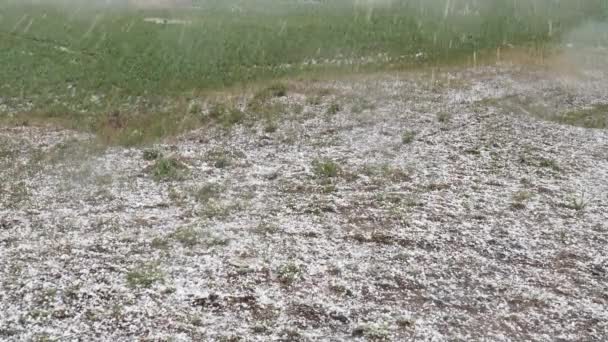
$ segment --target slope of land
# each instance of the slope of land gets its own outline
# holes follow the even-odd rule
[[[283,114],[279,118],[203,128],[148,148],[101,147],[92,136],[67,130],[24,126],[0,128],[0,340],[226,340],[419,340],[604,340],[608,334],[608,225],[608,132],[606,126],[608,75],[606,65],[576,65],[568,75],[549,67],[500,64],[475,68],[352,77],[348,80],[290,83],[286,94],[280,92],[268,101]],[[597,63],[607,58],[586,58]]]

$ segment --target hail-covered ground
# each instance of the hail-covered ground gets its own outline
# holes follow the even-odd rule
[[[361,76],[334,82],[322,81],[290,84],[287,94],[270,100],[285,111],[278,121],[203,128],[146,148],[99,147],[92,136],[67,130],[30,127],[0,128],[0,340],[228,341],[405,340],[606,340],[608,329],[608,130],[564,125],[563,114],[608,104],[608,69],[598,66],[561,72],[545,67],[502,64],[472,68]]]

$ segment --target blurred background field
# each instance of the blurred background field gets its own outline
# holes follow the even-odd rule
[[[0,3],[0,95],[4,111],[37,113],[43,116],[63,116],[67,113],[106,113],[129,104],[146,102],[148,111],[162,111],[161,99],[191,97],[203,92],[291,77],[350,74],[354,72],[393,70],[464,63],[470,64],[500,58],[501,51],[518,48],[534,56],[541,56],[572,42],[563,42],[573,29],[587,22],[601,23],[608,15],[608,0],[573,1],[545,0],[438,0],[316,1],[262,0],[245,1],[203,0],[171,2],[178,6],[163,6],[162,1],[146,7],[146,1],[102,1],[67,0],[45,1],[4,1]],[[602,35],[587,35],[592,41]]]

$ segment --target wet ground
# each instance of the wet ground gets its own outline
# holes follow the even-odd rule
[[[562,114],[608,103],[608,68],[577,61],[568,73],[561,68],[504,64],[465,69],[362,76],[336,82],[318,81],[292,87],[287,96],[272,100],[290,109],[273,127],[263,122],[226,129],[218,127],[193,131],[150,148],[99,147],[89,135],[66,130],[29,127],[1,128],[0,138],[0,340],[172,340],[176,341],[333,340],[604,340],[608,335],[608,224],[608,130],[570,126],[552,120]]]

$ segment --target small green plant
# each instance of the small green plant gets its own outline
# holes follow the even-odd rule
[[[227,106],[221,103],[218,103],[211,106],[208,113],[208,117],[214,120],[218,123],[225,128],[229,128],[234,125],[240,123],[244,120],[246,116],[244,112],[238,108],[233,106]]]
[[[415,207],[423,206],[423,204],[417,196],[413,195],[408,195],[402,201],[405,206],[408,207],[412,208]]]
[[[197,201],[201,203],[205,203],[209,202],[209,200],[217,198],[220,194],[223,188],[219,184],[213,183],[208,183],[199,188],[195,193],[194,196]]]
[[[452,116],[450,113],[446,112],[440,112],[438,113],[437,114],[437,118],[438,122],[443,123],[448,123],[451,121],[452,117]]]
[[[301,341],[303,340],[302,333],[300,333],[297,329],[289,328],[285,328],[278,332],[281,339],[281,341]]]
[[[528,191],[519,191],[515,193],[514,193],[512,197],[511,208],[517,210],[521,210],[526,208],[526,205],[527,201],[533,197],[532,193]]]
[[[169,242],[167,239],[159,237],[157,237],[153,239],[150,244],[152,248],[158,249],[165,250],[169,248]]]
[[[148,288],[152,286],[155,282],[163,282],[164,276],[162,272],[159,268],[157,264],[145,264],[139,266],[128,272],[126,276],[127,284],[132,288]]]
[[[333,161],[328,159],[323,160],[314,160],[312,164],[315,175],[319,178],[333,178],[337,177],[340,171],[339,165]]]
[[[272,133],[278,129],[278,123],[281,116],[290,111],[287,105],[282,103],[270,103],[261,105],[255,108],[253,113],[254,117],[262,119],[265,123],[264,130],[268,133]]]
[[[174,203],[179,206],[183,206],[186,202],[187,197],[180,191],[174,187],[169,187],[167,192],[169,192],[167,194],[170,200]]]
[[[434,183],[430,183],[426,186],[426,190],[430,192],[435,191],[440,191],[448,189],[451,187],[450,184],[446,183],[442,183],[432,182]]]
[[[51,313],[50,311],[41,309],[34,309],[30,311],[28,315],[32,318],[35,319],[44,318],[48,317]]]
[[[157,159],[161,158],[162,154],[159,150],[153,149],[147,149],[143,151],[142,156],[144,160],[149,161],[157,160]]]
[[[352,295],[352,291],[344,285],[340,284],[330,284],[329,286],[329,290],[334,293],[338,295],[348,295],[348,296]]]
[[[288,89],[287,85],[286,85],[282,83],[275,83],[271,85],[265,90],[269,93],[270,96],[275,97],[283,97],[287,96]]]
[[[170,295],[176,292],[178,290],[174,287],[168,287],[163,290],[162,291],[161,293],[165,295]]]
[[[479,147],[474,147],[472,148],[468,148],[463,151],[465,154],[479,156],[477,155],[481,155],[481,151]]]
[[[341,107],[339,103],[333,102],[327,109],[326,114],[330,115],[334,115],[340,112],[341,111]]]
[[[213,150],[208,152],[206,156],[206,160],[212,165],[217,168],[221,169],[226,168],[232,165],[233,161],[232,154],[229,150],[216,149],[218,150]]]
[[[214,165],[214,167],[221,169],[229,167],[232,163],[230,158],[225,156],[219,156],[215,161],[213,165]]]
[[[322,192],[326,194],[333,193],[337,191],[337,187],[333,184],[327,184],[323,187]]]
[[[567,237],[568,239],[567,233],[565,229],[561,229],[558,234],[559,234],[559,238],[561,243],[565,244],[567,241]]]
[[[228,110],[227,108],[224,104],[220,103],[215,103],[210,106],[208,113],[208,116],[213,119],[217,120],[223,117]]]
[[[396,321],[397,326],[402,329],[408,329],[414,327],[416,322],[415,319],[408,315],[409,316],[403,316],[399,317]]]
[[[272,107],[269,103],[271,99],[276,98],[283,97],[287,96],[288,88],[285,84],[280,83],[276,83],[262,89],[255,93],[253,97],[250,101],[247,106],[248,109],[255,112],[265,111],[268,107]]]
[[[152,177],[157,181],[162,181],[181,180],[184,176],[187,170],[186,165],[178,159],[174,157],[164,158],[157,159],[151,169]]]
[[[120,320],[124,318],[124,313],[125,315],[124,309],[125,309],[123,305],[119,304],[113,304],[110,310],[110,317],[111,317],[116,320]]]
[[[278,225],[265,221],[261,221],[254,230],[257,233],[263,235],[271,235],[276,233],[280,230],[279,229]]]
[[[211,200],[206,203],[206,205],[197,213],[202,217],[209,219],[219,219],[228,217],[233,212],[241,209],[241,203],[239,202],[234,203],[230,204],[224,203],[217,201]]]
[[[378,175],[379,173],[379,169],[376,165],[370,164],[365,164],[360,168],[359,173],[368,177],[373,177]]]
[[[28,200],[30,196],[30,192],[25,182],[16,182],[14,183],[10,183],[7,185],[8,189],[7,194],[8,192],[8,198],[7,203],[9,207],[17,207],[22,204]]]
[[[277,269],[278,279],[282,284],[286,285],[290,285],[301,277],[301,271],[300,267],[296,264],[292,262],[288,262]]]
[[[190,318],[190,324],[194,325],[195,326],[199,326],[197,327],[203,326],[203,322],[201,318],[197,316],[194,316]]]
[[[351,112],[355,114],[359,114],[366,110],[372,110],[376,108],[376,105],[372,102],[369,101],[365,99],[355,99],[354,103],[351,108]]]
[[[99,316],[96,311],[89,309],[84,312],[84,317],[88,320],[92,322],[96,322],[100,320]]]
[[[288,90],[287,84],[279,83],[275,83],[255,93],[253,97],[252,103],[259,102],[263,102],[271,98],[283,97],[287,96]]]
[[[582,193],[578,196],[571,196],[571,197],[567,199],[566,203],[564,205],[566,208],[578,211],[582,211],[583,210],[587,207],[588,203],[586,199],[585,198],[584,193]]]
[[[193,114],[198,114],[202,111],[202,107],[200,103],[196,102],[191,102],[188,106],[188,113]]]
[[[304,106],[301,104],[297,103],[292,106],[292,113],[297,115],[302,114],[303,110],[304,110]]]
[[[180,227],[169,236],[176,240],[186,247],[191,248],[202,242],[201,241],[201,235],[199,231],[193,227]]]
[[[545,168],[549,168],[555,171],[560,171],[560,169],[559,165],[557,161],[553,159],[546,159],[544,158],[540,160],[539,165],[541,167]]]
[[[306,99],[306,104],[310,106],[317,106],[323,103],[322,97],[320,96],[308,96]]]
[[[407,168],[405,169],[385,163],[379,167],[378,174],[383,180],[387,180],[393,182],[407,182],[412,180],[412,176],[413,170]]]
[[[259,324],[257,324],[252,327],[252,331],[257,334],[263,334],[269,331],[269,327],[262,323]]]
[[[50,300],[52,300],[56,295],[58,291],[54,288],[50,288],[45,290],[43,295],[49,299]]]
[[[208,236],[204,239],[204,243],[206,247],[221,246],[226,246],[230,243],[230,239],[217,235],[213,235],[215,236]]]
[[[531,192],[527,191],[523,190],[525,191],[519,191],[515,193],[514,194],[512,198],[513,201],[518,202],[524,202],[532,198],[533,194]]]
[[[388,325],[384,323],[382,324],[373,323],[369,323],[358,327],[353,331],[353,336],[361,336],[373,341],[388,341],[390,334],[388,329]]]
[[[223,127],[228,128],[234,125],[242,122],[245,118],[245,113],[239,109],[237,108],[232,108],[222,117],[221,121],[220,121]]]
[[[332,94],[333,92],[333,90],[329,88],[318,88],[320,89],[316,89],[315,93],[319,96],[324,97]]]
[[[412,143],[415,139],[416,135],[416,132],[407,130],[403,133],[401,137],[402,139],[402,143],[404,144],[408,144]]]
[[[45,333],[41,333],[43,334],[36,334],[32,339],[33,342],[54,342],[59,341],[59,338],[53,337]]]
[[[264,127],[264,132],[267,133],[272,133],[276,132],[278,128],[278,124],[275,121],[269,120]]]

